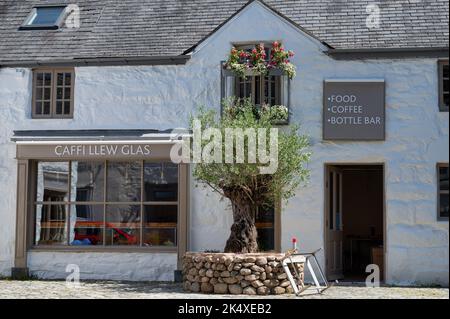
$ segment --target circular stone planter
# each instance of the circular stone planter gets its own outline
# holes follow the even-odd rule
[[[210,294],[214,293],[219,294],[230,294],[263,295],[293,293],[293,289],[282,266],[282,261],[285,255],[272,253],[237,254],[227,253],[197,253],[187,252],[183,258],[183,286],[185,291]],[[300,276],[301,284],[303,287],[304,279],[304,264],[298,264],[297,269]]]

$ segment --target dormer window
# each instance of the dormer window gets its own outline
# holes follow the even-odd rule
[[[65,16],[66,6],[40,6],[38,7],[34,7],[26,19],[23,24],[19,29],[23,30],[32,29],[57,29],[61,26]]]

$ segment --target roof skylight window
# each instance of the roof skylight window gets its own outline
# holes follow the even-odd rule
[[[62,23],[63,19],[64,19],[66,6],[42,6],[38,7],[34,7],[28,16],[23,24],[19,29],[58,29]]]

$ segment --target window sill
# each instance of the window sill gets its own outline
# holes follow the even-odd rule
[[[28,252],[61,252],[84,253],[93,253],[91,252],[100,253],[177,253],[178,249],[177,247],[123,247],[119,246],[107,247],[103,246],[95,247],[91,247],[57,246],[33,246],[28,249]]]
[[[34,120],[69,120],[73,119],[73,116],[59,117],[41,116],[32,116],[31,119]]]
[[[59,26],[57,25],[23,25],[19,27],[18,30],[55,30],[59,29]]]
[[[268,75],[273,76],[284,76],[285,74],[283,70],[276,68],[278,69],[273,69],[269,70]],[[226,76],[234,77],[237,76],[235,72],[232,70],[222,67],[223,71],[223,75]],[[251,70],[247,70],[245,73],[246,76],[259,76],[262,75],[258,72]]]

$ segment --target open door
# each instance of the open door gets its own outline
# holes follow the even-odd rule
[[[326,260],[327,278],[330,280],[334,280],[343,278],[343,245],[342,202],[342,195],[343,175],[342,171],[338,168],[330,166],[327,170],[327,179],[326,183],[327,199],[326,227],[327,231],[326,254]]]

